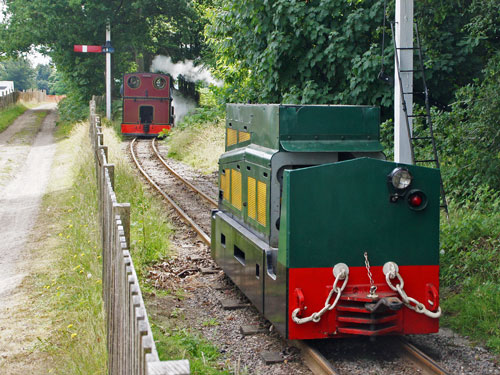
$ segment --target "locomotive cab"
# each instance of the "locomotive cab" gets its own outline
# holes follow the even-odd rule
[[[219,208],[212,213],[212,256],[264,316],[288,339],[304,339],[366,335],[425,333],[437,331],[439,270],[438,261],[439,219],[439,170],[400,164],[386,161],[379,140],[379,108],[364,106],[228,105],[226,124],[226,151],[219,160]],[[404,293],[421,302],[418,306],[396,290],[399,278],[404,279]]]
[[[121,127],[122,134],[133,136],[157,136],[162,130],[170,130],[174,123],[174,109],[172,105],[171,86],[171,78],[169,75],[153,73],[132,73],[124,75],[123,96],[123,117]]]

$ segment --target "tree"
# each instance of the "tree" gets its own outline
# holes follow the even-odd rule
[[[50,94],[49,85],[49,78],[51,74],[53,69],[52,68],[49,64],[45,65],[40,64],[36,68],[36,85],[39,90],[44,90],[49,94]]]
[[[61,0],[6,0],[7,23],[3,25],[0,34],[4,50],[13,55],[28,51],[34,46],[42,46],[44,51],[51,57],[71,93],[80,97],[81,101],[87,101],[92,94],[98,94],[104,92],[104,56],[97,54],[73,53],[73,44],[104,45],[105,29],[108,18],[112,28],[112,43],[116,51],[113,56],[113,82],[118,82],[126,71],[147,70],[154,54],[165,52],[173,54],[173,59],[191,58],[198,54],[201,44],[201,32],[204,26],[196,20],[197,14],[194,3],[189,0],[110,0],[105,2],[98,0],[75,1]]]
[[[206,33],[211,51],[210,61],[220,77],[226,78],[226,93],[228,100],[271,102],[361,104],[381,105],[391,116],[393,88],[377,80],[381,62],[382,21],[385,0],[313,0],[256,0],[249,2],[242,0],[217,0],[207,14],[210,21]],[[483,32],[470,33],[471,21],[478,16],[478,12],[489,12],[489,18],[475,23],[487,25],[490,34],[499,27],[498,0],[462,0],[459,5],[455,1],[423,0],[415,2],[415,18],[418,22],[426,59],[426,76],[433,99],[447,105],[458,87],[468,84],[481,75],[492,49],[489,45],[493,44],[498,48],[498,41],[487,40]],[[393,47],[389,21],[394,19],[394,0],[387,1],[387,18],[385,51],[386,73],[393,75]],[[415,82],[420,79],[416,73]]]
[[[65,84],[63,76],[55,69],[53,69],[49,77],[49,90],[50,94],[55,95],[64,95],[68,94],[68,89],[66,84]]]
[[[16,90],[25,90],[30,89],[35,87],[35,72],[28,60],[20,58],[16,59],[10,59],[0,63],[1,68],[0,71],[0,80],[10,81],[14,81],[14,86]]]

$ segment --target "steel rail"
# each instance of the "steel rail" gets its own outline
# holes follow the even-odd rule
[[[152,147],[154,152],[156,156],[161,162],[169,171],[172,174],[177,178],[183,183],[193,190],[193,191],[201,196],[214,207],[218,207],[218,203],[189,182],[182,177],[171,168],[163,158],[158,151],[156,147],[156,137],[152,142]]]
[[[135,154],[133,146],[137,139],[138,138],[134,138],[130,144],[130,149],[131,155],[137,167],[142,174],[151,185],[162,195],[177,212],[187,224],[193,228],[200,237],[205,244],[210,245],[211,241],[209,236],[203,231],[203,229],[194,222],[175,202],[172,198],[161,189],[151,178],[141,166]]]
[[[316,349],[311,346],[306,342],[302,340],[295,340],[290,342],[290,344],[300,349],[303,356],[304,362],[314,375],[338,375],[340,374],[330,362]]]
[[[420,368],[423,369],[425,374],[438,375],[450,375],[450,373],[437,364],[434,360],[410,343],[405,339],[401,337],[400,339],[401,345],[401,349],[403,356],[404,356],[415,364]]]

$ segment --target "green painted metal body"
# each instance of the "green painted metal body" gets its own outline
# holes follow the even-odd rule
[[[275,171],[271,171],[272,160],[278,153],[310,153],[335,155],[341,152],[377,152],[383,150],[379,140],[379,108],[367,106],[307,106],[271,104],[267,105],[252,105],[228,104],[227,110],[226,128],[239,132],[250,133],[250,140],[225,147],[226,151],[219,160],[219,176],[223,175],[226,169],[236,169],[245,174],[242,183],[242,196],[248,196],[246,177],[250,176],[266,182]],[[238,218],[268,239],[271,231],[270,207],[271,184],[267,183],[267,218],[265,226],[248,217],[246,205],[240,210],[231,205],[229,200],[220,200],[220,208]]]
[[[281,222],[278,261],[288,268],[303,268],[332,267],[340,261],[355,267],[364,265],[364,251],[369,252],[371,266],[381,266],[390,259],[400,265],[438,265],[439,243],[439,171],[434,169],[404,165],[414,177],[409,190],[416,189],[423,191],[428,200],[426,208],[420,211],[412,210],[404,197],[394,203],[389,200],[391,190],[388,185],[387,177],[398,164],[390,162],[366,158],[360,158],[328,165],[306,168],[285,172],[282,202]]]
[[[379,108],[367,106],[322,106],[280,105],[276,104],[264,105],[247,105],[229,104],[227,108],[227,114],[226,127],[251,133],[251,141],[240,145],[238,144],[226,147],[226,151],[244,147],[250,143],[262,147],[278,151],[301,152],[374,152],[381,151],[382,147],[379,141],[379,121],[380,113]]]
[[[376,159],[383,158],[379,141],[379,108],[360,106],[228,105],[226,127],[237,132],[250,133],[250,139],[228,146],[220,159],[219,176],[230,170],[241,172],[242,208],[237,210],[221,191],[219,195],[219,209],[212,213],[212,255],[229,276],[284,337],[288,337],[288,302],[292,291],[288,290],[289,273],[295,268],[330,268],[341,261],[352,267],[364,267],[364,251],[368,252],[371,266],[381,266],[390,259],[401,265],[438,265],[439,223],[439,171],[427,168],[405,165],[414,178],[409,190],[418,189],[427,197],[426,207],[419,211],[412,209],[404,197],[394,202],[389,201],[392,191],[387,177],[399,164]],[[266,226],[248,216],[248,176],[266,184]]]

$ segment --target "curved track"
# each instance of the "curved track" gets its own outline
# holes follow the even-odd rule
[[[178,174],[168,164],[161,156],[153,139],[149,148],[148,141],[134,139],[130,144],[130,150],[132,158],[138,169],[155,190],[161,194],[187,224],[195,230],[205,244],[210,245],[210,218],[210,208],[217,207],[217,202]],[[442,375],[449,374],[429,357],[407,341],[396,337],[397,354],[403,363],[408,363],[408,367],[417,368],[419,374]],[[341,374],[329,360],[317,349],[303,340],[290,343],[301,350],[305,363],[315,375],[337,375]],[[175,198],[164,191],[175,191]],[[164,173],[158,172],[159,168],[169,172]],[[154,177],[147,171],[155,170]],[[155,157],[151,159],[151,152],[155,153]]]
[[[135,138],[130,144],[130,151],[133,159],[137,167],[141,173],[151,185],[154,188],[162,195],[188,225],[194,229],[205,244],[210,245],[210,236],[208,235],[210,222],[209,218],[210,214],[209,210],[200,211],[199,206],[195,207],[191,204],[196,198],[196,194],[182,187],[183,183],[178,181],[175,177],[166,173],[161,175],[161,177],[157,175],[153,178],[145,169],[158,169],[156,159],[151,158],[151,152],[144,148],[146,141],[138,141]],[[176,191],[177,196],[175,200],[164,190],[171,191]],[[196,221],[200,221],[200,213],[203,217],[204,225],[198,225]],[[161,179],[161,182],[154,181]],[[179,198],[182,193],[183,197]]]

